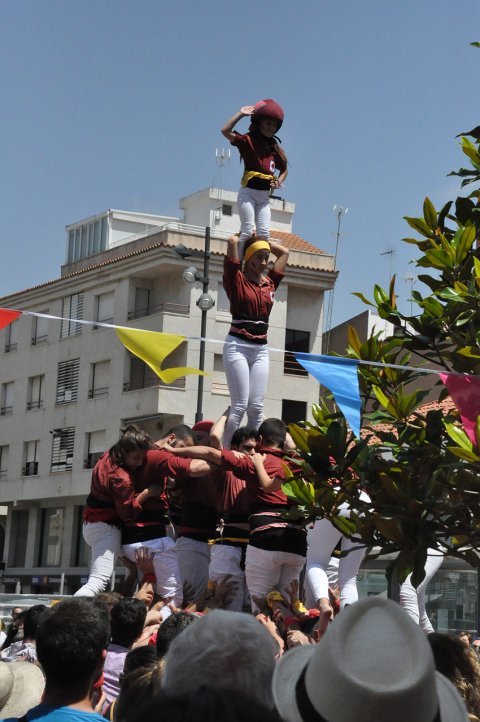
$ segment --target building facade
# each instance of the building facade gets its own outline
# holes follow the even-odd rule
[[[168,366],[198,366],[201,311],[196,305],[202,284],[189,285],[182,280],[182,270],[199,259],[184,260],[172,250],[180,243],[193,251],[203,251],[206,225],[211,227],[209,290],[216,304],[208,313],[203,404],[204,418],[217,418],[230,403],[222,362],[222,342],[229,329],[228,303],[222,284],[222,269],[227,237],[239,227],[235,192],[207,188],[181,200],[182,219],[111,210],[67,227],[66,261],[58,279],[0,298],[0,306],[26,312],[0,333],[0,504],[8,506],[5,540],[2,592],[71,593],[80,586],[88,571],[89,553],[82,539],[82,513],[93,467],[100,454],[117,440],[121,426],[129,420],[138,423],[156,439],[177,423],[193,424],[196,407],[198,376],[187,376],[166,387],[140,359],[131,355],[119,341],[113,329],[93,325],[97,322],[185,335],[188,340],[168,358]],[[336,277],[333,257],[292,233],[294,204],[275,197],[272,201],[272,234],[291,249],[285,280],[279,287],[270,320],[269,343],[271,350],[269,381],[264,410],[266,416],[283,417],[287,422],[308,417],[310,405],[318,399],[318,383],[296,364],[291,351],[320,352],[324,292],[332,288]],[[28,311],[64,319],[28,315]]]

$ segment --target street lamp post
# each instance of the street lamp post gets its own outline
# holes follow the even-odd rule
[[[199,370],[203,372],[205,365],[205,341],[207,321],[207,313],[214,305],[214,300],[208,292],[209,288],[210,238],[210,227],[206,227],[205,232],[205,243],[203,251],[197,251],[191,250],[180,244],[174,248],[174,252],[184,259],[190,257],[203,257],[203,275],[193,266],[188,267],[183,271],[182,276],[183,280],[189,283],[193,283],[197,281],[201,281],[203,286],[201,295],[195,304],[201,309],[201,323],[199,365]],[[198,379],[197,402],[197,406],[195,418],[195,422],[200,422],[203,418],[203,400],[204,376],[200,375]]]

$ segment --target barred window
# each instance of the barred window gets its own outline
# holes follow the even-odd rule
[[[62,429],[55,429],[53,432],[51,465],[51,472],[60,472],[72,470],[75,431],[75,427],[69,427]]]
[[[8,468],[8,459],[9,445],[0,445],[0,478],[4,478],[7,476]]]
[[[91,364],[91,376],[89,392],[89,398],[95,398],[104,396],[108,396],[109,388],[109,383],[110,361],[108,360]]]
[[[58,365],[57,387],[56,394],[56,404],[63,404],[77,401],[78,395],[78,388],[79,370],[80,358],[62,362],[61,361]]]
[[[294,352],[309,352],[310,333],[305,331],[300,331],[286,328],[285,342],[284,369],[284,374],[304,376],[308,376],[308,372],[299,364],[294,355]]]
[[[16,351],[18,346],[18,320],[15,320],[8,325],[5,330],[5,353],[10,353]]]
[[[60,566],[61,560],[62,543],[64,520],[64,508],[57,508],[55,509],[41,509],[41,521],[40,538],[38,562],[38,566]]]
[[[33,317],[32,330],[32,345],[39,345],[47,342],[48,338],[48,319],[43,317],[37,316]],[[44,311],[41,312],[47,314],[48,310]]]
[[[33,410],[42,408],[44,401],[43,397],[44,379],[45,379],[44,375],[39,375],[28,378],[27,401],[27,410]]]
[[[114,291],[102,294],[95,297],[95,320],[99,322],[108,323],[112,323],[114,316]]]
[[[39,441],[34,441],[24,442],[24,461],[23,476],[32,476],[38,474],[38,453]]]
[[[86,456],[84,464],[84,468],[88,469],[92,469],[96,463],[106,450],[105,447],[106,442],[105,435],[105,430],[95,431],[86,434]]]
[[[0,407],[0,415],[5,415],[13,413],[13,404],[14,386],[14,382],[10,382],[6,383],[3,383],[1,388]]]
[[[79,335],[82,333],[82,324],[76,322],[76,320],[83,320],[84,293],[77,293],[63,299],[62,310],[62,318],[61,333],[60,337],[63,338]]]

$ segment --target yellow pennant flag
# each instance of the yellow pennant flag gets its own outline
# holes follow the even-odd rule
[[[117,326],[115,330],[120,340],[129,351],[144,361],[159,377],[166,384],[171,384],[178,378],[189,374],[206,375],[198,369],[187,367],[179,367],[162,369],[162,364],[166,357],[176,349],[185,340],[184,336]]]

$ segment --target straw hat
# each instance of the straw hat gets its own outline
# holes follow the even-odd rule
[[[22,717],[32,708],[40,703],[45,685],[43,672],[36,664],[28,662],[8,662],[0,661],[0,719],[5,719],[11,717]]]
[[[278,711],[286,722],[426,722],[467,722],[468,716],[463,701],[453,685],[444,677],[435,671],[434,661],[426,636],[398,604],[380,597],[374,597],[355,604],[343,611],[318,644],[294,648],[285,654],[277,664],[273,680],[273,694]]]

